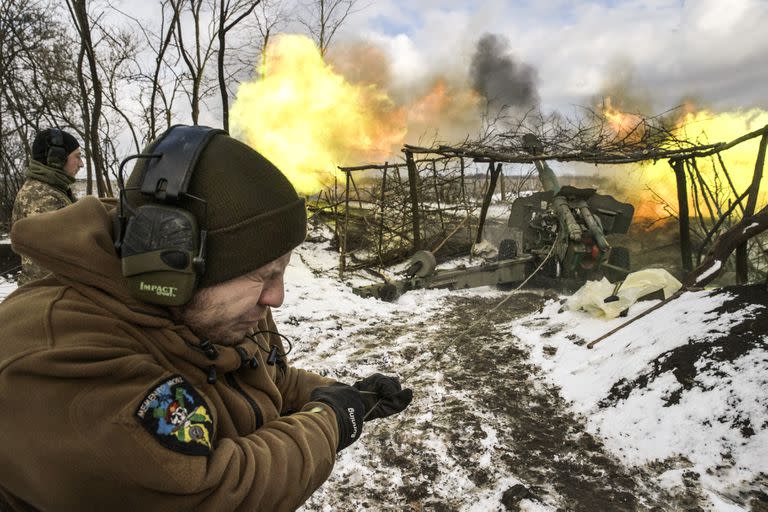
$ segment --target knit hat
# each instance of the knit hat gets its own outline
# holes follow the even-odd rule
[[[208,287],[248,273],[282,256],[303,242],[306,235],[306,213],[304,199],[299,197],[290,182],[269,160],[253,149],[228,135],[221,133],[213,137],[201,153],[191,177],[188,194],[205,200],[206,204],[187,197],[180,198],[178,206],[188,210],[195,216],[201,229],[207,230],[205,271],[198,286]],[[126,184],[126,188],[140,187],[143,175],[147,169],[147,159],[139,159]],[[137,190],[130,190],[126,192],[126,200],[132,207],[157,202],[153,197],[142,194]],[[145,152],[149,153],[156,143],[152,143]]]
[[[52,129],[46,129],[37,133],[32,145],[32,159],[44,164],[45,165],[51,165],[48,161],[47,155],[52,143]],[[81,146],[77,139],[66,131],[60,130],[62,135],[63,145],[65,152],[67,156]]]

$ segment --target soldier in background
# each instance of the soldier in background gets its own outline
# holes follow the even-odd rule
[[[16,195],[12,215],[12,223],[27,217],[60,209],[72,204],[75,199],[70,187],[75,181],[75,175],[84,166],[79,143],[71,134],[56,128],[39,131],[32,145],[32,153],[26,175],[26,181]],[[17,282],[21,285],[43,277],[49,272],[26,257],[22,255],[22,271]]]

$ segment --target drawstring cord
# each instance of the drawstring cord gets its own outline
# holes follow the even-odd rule
[[[264,330],[260,330],[251,333],[245,336],[255,343],[258,348],[267,354],[266,363],[269,365],[275,365],[279,359],[286,356],[292,351],[293,347],[291,340],[286,336],[276,331]],[[262,347],[256,336],[263,333],[277,335],[283,339],[288,343],[289,347],[287,351],[280,353],[276,345],[271,345],[269,350]],[[234,348],[240,357],[241,361],[241,368],[257,369],[260,363],[256,355],[249,356],[246,350],[241,345]],[[202,351],[209,360],[216,360],[219,356],[219,352],[215,345],[208,339],[204,339],[197,345],[189,344]],[[218,381],[215,364],[210,364],[207,369],[207,383],[213,385]]]
[[[286,336],[276,331],[266,330],[258,330],[246,335],[252,341],[257,345],[259,349],[268,354],[266,361],[267,365],[274,365],[278,362],[278,358],[282,358],[291,353],[293,346],[289,338]],[[282,338],[288,343],[289,347],[287,351],[280,353],[275,345],[271,345],[269,349],[264,349],[255,336],[262,333],[272,334]]]

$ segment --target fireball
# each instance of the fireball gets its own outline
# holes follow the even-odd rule
[[[694,185],[701,195],[703,189],[715,196],[716,202],[711,201],[715,216],[728,207],[728,200],[732,201],[751,184],[760,140],[759,136],[720,153],[737,194],[732,191],[717,157],[695,160],[702,180],[686,173],[690,211],[695,212],[692,200],[692,190]],[[644,163],[639,166],[625,166],[616,172],[616,181],[621,182],[622,198],[636,204],[636,217],[655,219],[677,211],[677,192],[675,175],[666,158],[655,162]],[[752,131],[768,125],[768,112],[758,109],[744,110],[716,113],[706,110],[697,110],[687,104],[684,114],[675,121],[672,132],[676,138],[702,145],[720,142],[726,143]],[[768,194],[768,175],[764,175],[760,190],[759,203],[764,203]],[[614,119],[625,121],[617,125],[610,121],[617,131],[627,127],[625,114],[618,112],[610,112]],[[702,202],[701,209],[703,216],[708,217],[710,212]],[[605,118],[612,119],[607,112]],[[628,122],[632,127],[637,123]]]
[[[282,35],[267,48],[259,79],[241,85],[231,111],[231,125],[233,134],[261,153],[283,171],[301,194],[314,194],[333,181],[339,165],[352,165],[360,162],[381,160],[399,149],[405,136],[405,117],[389,98],[373,84],[351,84],[324,61],[314,43],[306,37],[294,35]]]

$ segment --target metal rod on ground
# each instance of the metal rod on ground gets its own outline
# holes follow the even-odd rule
[[[492,313],[498,309],[502,305],[518,290],[527,283],[529,279],[535,275],[543,266],[546,261],[551,257],[556,244],[553,243],[548,254],[526,280],[521,283],[516,289],[511,291],[507,296],[494,307],[483,313],[450,343],[441,351],[437,353],[434,358],[426,360],[401,376],[405,381],[417,373],[429,363],[438,362],[451,346],[458,345],[458,342],[462,341],[475,326],[479,324]],[[371,410],[375,409],[386,397],[381,397],[376,403]]]
[[[622,324],[605,334],[587,344],[587,348],[591,349],[598,343],[607,338],[638,320],[644,317],[682,295],[685,291],[689,291],[691,289],[683,287],[674,294]]]

